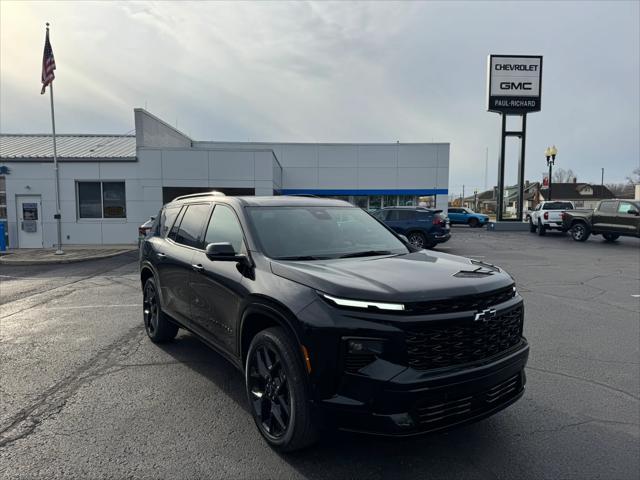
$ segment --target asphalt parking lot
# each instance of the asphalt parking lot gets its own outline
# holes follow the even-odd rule
[[[405,440],[392,440],[348,434],[329,435],[316,448],[286,456],[277,455],[261,440],[246,406],[241,374],[188,333],[181,332],[175,342],[159,347],[147,340],[142,327],[141,298],[135,254],[78,264],[41,267],[1,267],[0,277],[0,478],[436,478],[635,479],[639,477],[640,407],[640,241],[626,238],[609,245],[596,236],[581,244],[556,233],[541,237],[526,233],[492,233],[478,229],[454,228],[452,240],[439,249],[448,253],[466,255],[503,266],[514,276],[526,303],[525,333],[531,344],[527,390],[519,402],[492,418],[450,432]]]

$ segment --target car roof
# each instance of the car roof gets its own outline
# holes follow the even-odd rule
[[[305,206],[328,207],[355,207],[347,201],[333,199],[305,196],[284,195],[282,196],[230,196],[208,195],[204,194],[188,198],[177,199],[167,204],[176,204],[195,203],[205,201],[214,201],[218,203],[224,203],[235,204],[239,206],[274,207],[288,207]]]
[[[431,212],[435,210],[426,207],[412,206],[392,206],[390,207],[384,207],[380,210],[414,210],[427,211]]]

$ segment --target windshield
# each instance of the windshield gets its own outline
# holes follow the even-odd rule
[[[568,202],[548,202],[543,205],[543,210],[569,210],[573,209],[572,203]]]
[[[409,253],[408,248],[382,225],[360,208],[340,207],[247,207],[248,215],[259,244],[264,254],[275,259],[307,260],[361,256]]]

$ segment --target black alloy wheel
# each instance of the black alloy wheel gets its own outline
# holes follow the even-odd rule
[[[253,353],[248,363],[248,369],[247,386],[255,415],[259,418],[262,431],[269,437],[279,439],[285,434],[290,425],[292,410],[292,401],[287,378],[280,354],[271,345],[261,345]]]
[[[468,223],[471,228],[475,228],[479,226],[479,220],[476,218],[470,218],[468,222]]]
[[[145,328],[149,337],[153,338],[158,328],[159,314],[159,310],[156,290],[154,282],[147,281],[143,293],[143,311]]]
[[[160,306],[159,297],[154,279],[150,277],[145,283],[143,291],[143,316],[146,333],[153,342],[159,343],[174,339],[178,331],[178,326],[168,320],[162,311]]]
[[[535,233],[536,231],[536,227],[533,222],[531,218],[529,216],[529,230],[531,233]]]
[[[289,452],[307,447],[317,440],[317,431],[312,418],[311,404],[306,377],[309,373],[304,368],[300,347],[295,339],[281,327],[271,327],[256,334],[249,347],[245,367],[246,392],[252,414],[258,430],[272,448],[280,452]]]
[[[576,241],[583,242],[587,240],[590,234],[590,233],[586,225],[582,222],[578,222],[572,225],[571,232],[572,239]]]
[[[538,221],[537,230],[538,235],[540,236],[544,236],[546,233],[546,228],[539,219]]]

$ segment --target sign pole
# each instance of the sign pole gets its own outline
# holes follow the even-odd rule
[[[526,112],[522,116],[521,135],[520,156],[518,170],[518,175],[519,187],[517,208],[516,217],[517,221],[522,222],[523,218],[524,202],[524,193],[525,171],[525,155],[526,133]]]
[[[57,227],[57,249],[55,253],[56,255],[60,255],[64,254],[62,247],[61,219],[60,208],[60,196],[59,175],[59,171],[57,157],[56,132],[55,127],[54,102],[53,97],[53,82],[49,85],[50,97],[51,111],[52,127],[53,149],[54,170],[55,178],[56,213],[55,216]]]
[[[501,130],[501,136],[500,159],[499,165],[498,186],[496,205],[496,217],[497,221],[503,221],[504,186],[505,160],[506,129],[506,119],[507,115],[503,113],[501,116],[502,123]]]

